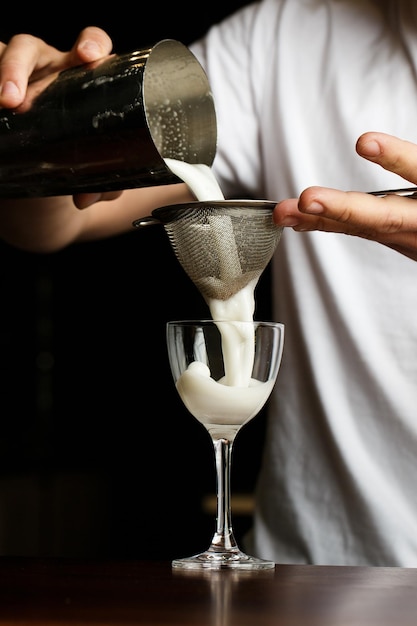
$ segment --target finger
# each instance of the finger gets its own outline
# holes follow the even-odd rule
[[[387,134],[374,132],[368,132],[359,137],[356,146],[357,153],[368,160],[377,163],[385,169],[394,172],[412,183],[417,184],[417,145],[412,143]]]
[[[70,53],[70,60],[71,64],[76,64],[77,62],[86,63],[92,62],[111,54],[113,44],[111,39],[105,31],[97,27],[91,26],[82,30],[77,39],[77,40]]]
[[[280,226],[291,227],[297,231],[307,231],[320,230],[328,232],[345,232],[347,227],[345,224],[334,219],[329,218],[316,214],[311,215],[301,212],[299,208],[299,199],[287,199],[277,204],[274,211],[274,222]]]
[[[291,199],[287,199],[280,202],[275,206],[273,214],[273,218],[275,223],[279,226],[288,226],[292,227],[297,225],[305,218],[303,214],[301,214],[298,208],[298,199],[293,198]]]
[[[115,199],[119,197],[122,193],[122,191],[113,191],[115,192],[91,193],[82,193],[74,195],[74,202],[75,206],[79,209],[84,209],[98,202],[103,201],[110,201]]]
[[[80,33],[75,44],[69,52],[60,51],[38,38],[31,35],[21,34],[14,36],[7,45],[0,43],[0,106],[12,108],[20,105],[24,100],[27,93],[29,83],[33,83],[69,67],[94,61],[108,55],[112,49],[112,41],[105,31],[97,27],[87,27]],[[40,84],[33,88],[32,97],[47,84],[46,80],[44,84]]]
[[[377,235],[407,232],[417,232],[417,204],[414,200],[399,196],[391,195],[380,198],[365,193],[355,192],[346,192],[320,187],[310,187],[301,194],[298,205],[299,212],[309,218],[304,224],[300,218],[298,226],[303,225],[307,227],[314,225],[314,218],[319,220],[324,218],[331,221],[325,223],[325,229],[335,227],[334,222],[338,223],[337,232],[343,232],[355,234],[359,231],[373,237]],[[320,229],[324,229],[322,224]]]
[[[300,201],[293,199],[287,199],[277,204],[274,211],[274,221],[279,225],[292,227],[296,232],[307,231],[320,231],[337,233],[356,236],[381,243],[417,262],[417,201],[402,197],[390,196],[379,198],[366,194],[353,192],[343,192],[329,189],[312,187],[305,190],[300,197]]]
[[[356,233],[360,230],[369,234],[388,234],[417,231],[417,201],[397,196],[389,196],[378,198],[368,194],[357,192],[346,192],[320,187],[311,187],[303,191],[298,201],[293,199],[280,202],[274,212],[275,223],[285,226],[291,226],[297,230],[323,230],[337,232]]]
[[[50,64],[59,65],[62,61],[65,54],[50,46],[40,39],[31,35],[20,34],[12,37],[8,45],[1,44],[0,70],[0,106],[7,107],[15,107],[22,103],[26,94],[29,77],[36,78],[35,70],[39,67],[49,66]]]
[[[346,227],[340,222],[321,217],[304,220],[293,229],[298,232],[313,231],[329,232],[353,236],[379,243],[391,248],[417,262],[417,231],[402,231],[391,233],[387,233],[374,230],[372,227],[361,227],[361,225]]]

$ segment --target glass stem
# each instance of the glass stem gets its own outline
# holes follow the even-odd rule
[[[210,550],[218,552],[220,551],[234,549],[238,550],[237,543],[233,534],[231,514],[231,458],[233,442],[228,439],[220,438],[213,441],[215,455],[217,490],[217,514],[216,531],[212,539]]]

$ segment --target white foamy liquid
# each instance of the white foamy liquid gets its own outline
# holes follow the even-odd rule
[[[206,426],[215,424],[220,425],[236,425],[240,426],[255,416],[262,407],[272,390],[274,380],[263,383],[254,379],[250,379],[249,385],[245,387],[228,386],[223,380],[217,381],[211,378],[209,368],[203,363],[194,361],[177,381],[177,389],[185,405],[194,417]]]
[[[227,300],[210,299],[207,301],[213,321],[236,321],[236,324],[218,324],[222,337],[222,346],[225,369],[225,378],[218,381],[211,378],[209,368],[201,362],[194,361],[177,381],[177,389],[182,400],[192,415],[208,427],[212,425],[234,425],[239,427],[256,415],[263,406],[271,392],[274,381],[261,382],[251,377],[254,358],[254,330],[252,325],[237,322],[252,322],[255,307],[254,292],[258,280],[254,280]],[[213,200],[224,200],[224,196],[210,167],[203,164],[192,164],[173,159],[164,159],[167,165],[173,173],[186,183],[198,201]],[[226,281],[231,252],[230,247],[222,249],[220,240],[219,251],[225,255],[223,260],[224,274],[221,278]]]
[[[164,161],[171,171],[179,178],[184,181],[195,196],[198,201],[213,200],[224,200],[224,196],[216,179],[210,167],[205,164],[191,164],[183,161],[167,158]]]

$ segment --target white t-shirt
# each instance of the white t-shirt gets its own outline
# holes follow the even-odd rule
[[[417,263],[379,244],[344,235],[321,233],[298,233],[286,228],[273,260],[274,318],[287,326],[282,366],[270,401],[265,450],[258,483],[253,542],[244,547],[256,555],[282,563],[417,566]],[[306,186],[317,185],[361,191],[411,186],[409,182],[360,158],[355,151],[356,140],[363,131],[378,130],[417,142],[417,2],[401,0],[268,0],[246,7],[210,31],[205,39],[191,47],[207,71],[218,116],[218,150],[213,169],[226,196],[280,199],[297,196]],[[410,211],[417,208],[410,199]]]

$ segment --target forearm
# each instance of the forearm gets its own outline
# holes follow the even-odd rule
[[[149,216],[154,209],[168,205],[194,201],[195,199],[185,184],[181,184],[125,190],[120,197],[112,201],[98,202],[81,211],[85,217],[82,227],[77,233],[76,241],[87,241],[104,238],[124,233],[133,229],[132,222],[142,217]]]
[[[132,222],[141,217],[150,215],[153,210],[161,206],[189,201],[194,199],[184,184],[127,190],[116,198],[97,202],[83,209],[76,208],[72,197],[68,196],[19,200],[0,200],[0,238],[12,245],[24,250],[43,253],[54,252],[76,242],[86,241],[109,237],[127,232],[132,229]]]
[[[48,252],[60,249],[77,239],[83,228],[83,223],[86,217],[74,206],[73,199],[69,196],[56,198],[37,198],[21,200],[0,200],[0,236],[4,241],[24,250],[39,252]]]

